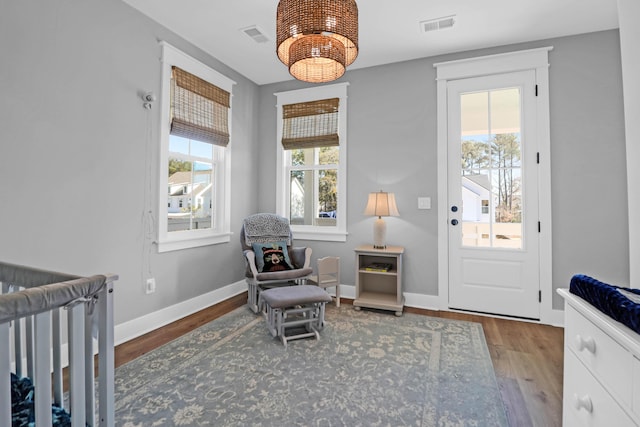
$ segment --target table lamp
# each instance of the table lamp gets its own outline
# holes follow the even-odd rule
[[[386,249],[386,224],[382,217],[385,216],[399,216],[394,194],[381,191],[378,192],[374,192],[369,194],[368,202],[364,212],[365,215],[378,216],[378,218],[374,224],[374,248],[379,249]]]

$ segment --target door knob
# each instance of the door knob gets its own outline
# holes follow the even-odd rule
[[[455,226],[456,225],[458,224],[458,220],[456,219],[452,219],[451,222],[451,224]]]
[[[458,207],[454,205],[454,206],[451,207],[451,211],[453,212],[457,212],[458,208]]]

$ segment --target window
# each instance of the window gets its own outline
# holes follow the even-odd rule
[[[484,199],[481,201],[482,205],[482,214],[488,214],[489,212],[489,201],[488,199]]]
[[[339,241],[346,241],[346,155],[347,151],[346,124],[346,90],[348,84],[343,83],[293,91],[276,93],[278,114],[277,148],[278,152],[277,210],[280,215],[289,218],[293,232],[300,239]]]
[[[162,252],[226,242],[230,239],[230,221],[229,189],[231,90],[234,82],[203,64],[166,43],[162,42],[162,85],[161,110],[162,118],[160,164],[159,227],[158,250]]]

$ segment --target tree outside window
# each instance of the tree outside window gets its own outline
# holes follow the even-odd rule
[[[510,133],[504,134],[494,134],[488,142],[481,141],[477,139],[470,138],[462,142],[462,174],[467,176],[484,174],[490,176],[491,187],[495,212],[495,223],[520,223],[522,219],[521,172],[521,146],[518,134]]]

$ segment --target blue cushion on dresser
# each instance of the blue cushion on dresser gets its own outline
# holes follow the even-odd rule
[[[570,292],[584,299],[596,308],[610,317],[640,334],[640,304],[633,301],[636,296],[640,297],[640,289],[624,288],[607,284],[585,275],[579,274],[572,277],[570,284]]]

